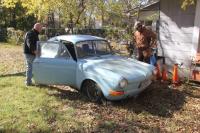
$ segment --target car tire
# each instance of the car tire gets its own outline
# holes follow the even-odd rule
[[[89,80],[85,82],[84,85],[84,90],[86,94],[90,101],[97,103],[102,103],[104,99],[103,92],[102,94],[101,88],[93,81]]]

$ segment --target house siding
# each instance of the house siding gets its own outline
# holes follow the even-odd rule
[[[194,49],[193,44],[193,39],[194,29],[195,17],[196,7],[194,6],[189,7],[188,9],[184,11],[181,7],[181,0],[161,0],[160,3],[160,19],[159,36],[158,55],[160,56],[164,56],[166,61],[166,63],[168,66],[169,71],[173,69],[172,68],[173,64],[177,63],[179,64],[183,64],[183,68],[187,68],[190,67],[192,56],[192,49]],[[186,75],[183,71],[181,74]]]
[[[195,19],[194,26],[193,35],[194,33],[193,38],[193,42],[194,46],[193,44],[194,48],[193,46],[193,51],[191,52],[195,53],[197,48],[199,53],[200,51],[200,0],[197,0],[196,10]]]

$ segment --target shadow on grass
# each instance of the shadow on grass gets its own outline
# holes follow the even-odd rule
[[[185,97],[188,96],[184,91],[186,89],[172,88],[168,88],[168,84],[158,83],[153,84],[136,98],[131,98],[115,102],[108,102],[111,104],[101,105],[95,104],[90,102],[84,94],[69,87],[51,86],[47,86],[43,88],[50,90],[48,93],[50,97],[51,96],[55,97],[59,100],[69,100],[72,102],[63,102],[77,110],[79,116],[81,114],[84,116],[85,113],[90,116],[90,115],[95,116],[94,123],[89,127],[82,129],[91,132],[113,132],[117,131],[124,132],[138,132],[142,131],[155,132],[165,132],[164,128],[154,125],[148,123],[150,115],[156,116],[160,117],[169,118],[173,117],[173,113],[180,110],[183,106],[185,102]],[[151,121],[156,121],[153,117]],[[140,116],[136,117],[140,114]]]
[[[199,99],[200,97],[200,89],[198,85],[198,87],[192,86],[194,87],[187,85],[185,88],[187,89],[184,89],[184,92],[188,97],[195,98]]]
[[[115,102],[114,105],[122,108],[126,108],[131,111],[137,114],[139,114],[145,111],[151,114],[156,116],[165,117],[169,118],[172,117],[174,112],[180,110],[183,106],[185,102],[185,96],[184,92],[177,89],[170,88],[169,89],[168,84],[158,83],[160,82],[152,84],[147,90],[146,90],[142,93],[135,99],[127,99],[119,102]]]
[[[112,104],[106,105],[98,105],[99,108],[106,108],[111,108],[115,107],[120,108],[124,108],[137,114],[144,112],[144,111],[156,116],[167,117],[167,118],[172,117],[174,112],[180,110],[183,106],[185,102],[185,96],[184,91],[181,91],[177,89],[173,89],[169,88],[168,84],[158,83],[160,82],[152,84],[147,90],[146,90],[142,93],[135,99],[136,98],[131,98],[119,101],[113,102],[109,102]],[[67,99],[73,101],[80,101],[78,102],[74,102],[72,106],[76,107],[81,106],[83,106],[83,104],[89,104],[90,102],[84,94],[78,91],[69,89],[71,90],[62,89],[59,87],[52,87],[51,85],[50,89],[53,89],[58,91],[57,93],[49,94],[50,96],[54,96],[60,99]]]
[[[123,121],[122,123],[110,122],[106,121],[108,122],[103,121],[105,122],[99,123],[93,128],[91,132],[109,132],[113,133],[115,132],[132,133],[137,133],[143,131],[153,132],[160,133],[158,132],[162,132],[165,130],[158,128],[160,127],[152,127],[143,123],[141,123],[137,121],[127,121],[124,123]]]
[[[41,85],[38,87],[45,87],[51,90],[55,90],[58,92],[50,93],[49,94],[50,96],[54,96],[60,99],[67,99],[71,101],[79,101],[88,103],[89,101],[85,95],[81,92],[71,88],[70,87],[70,90],[68,86],[51,86]]]
[[[25,76],[25,72],[18,72],[20,73],[7,74],[0,75],[0,78],[8,77],[19,76]]]
[[[0,129],[0,133],[20,133],[22,132],[14,129]],[[42,133],[46,133],[51,131],[46,130],[48,131],[40,129],[38,130],[29,131],[29,132]]]

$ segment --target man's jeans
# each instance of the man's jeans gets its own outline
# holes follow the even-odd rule
[[[25,80],[26,85],[31,85],[32,83],[32,79],[31,81],[32,77],[32,65],[35,58],[35,56],[34,55],[26,54],[25,53],[26,67],[26,82]]]

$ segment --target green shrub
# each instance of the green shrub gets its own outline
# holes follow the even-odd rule
[[[124,40],[131,41],[132,39],[132,33],[128,33],[127,30],[122,28],[116,27],[112,28],[114,27],[104,27],[104,28],[106,31],[106,37],[107,39],[116,40]]]
[[[20,30],[16,30],[12,27],[11,27],[7,28],[7,30],[8,42],[12,44],[19,45],[23,43],[24,37],[24,32]]]
[[[46,35],[42,34],[44,35],[39,35],[39,40],[42,41],[47,41],[48,39],[47,35]]]

